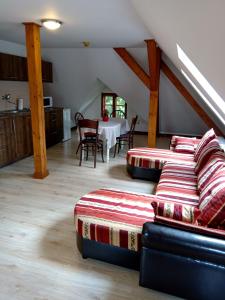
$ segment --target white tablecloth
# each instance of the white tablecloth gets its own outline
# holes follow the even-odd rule
[[[110,118],[110,120],[117,122],[121,124],[120,134],[124,134],[130,130],[129,124],[127,119],[117,118]]]
[[[107,148],[109,149],[115,145],[116,143],[116,137],[120,136],[121,132],[121,125],[120,123],[113,120],[109,120],[108,122],[99,121],[99,132],[100,138],[106,141]]]

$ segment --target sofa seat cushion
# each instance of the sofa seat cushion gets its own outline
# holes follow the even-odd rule
[[[132,166],[135,167],[147,168],[162,169],[163,167],[166,162],[176,162],[186,164],[191,164],[191,165],[195,164],[194,159],[194,155],[190,154],[178,153],[176,153],[170,150],[159,149],[155,148],[133,148],[135,149],[130,149],[127,153],[127,163]]]
[[[154,213],[151,202],[157,199],[155,195],[138,194],[130,192],[125,192],[117,190],[107,189],[99,189],[84,196],[78,201],[75,207],[75,217],[76,229],[80,236],[84,238],[116,246],[125,248],[136,251],[139,251],[141,247],[140,243],[143,224],[148,221],[152,221],[154,217]]]
[[[197,188],[197,178],[194,172],[194,165],[188,165],[173,163],[166,163],[162,171],[159,183],[157,186],[156,193],[157,197],[163,198],[166,201],[172,201],[195,206],[198,206],[199,200],[199,196]]]

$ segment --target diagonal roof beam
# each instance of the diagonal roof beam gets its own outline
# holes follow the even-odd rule
[[[130,53],[124,48],[114,48],[115,51],[130,68],[137,76],[143,83],[149,90],[150,88],[150,78],[148,75],[136,61]]]

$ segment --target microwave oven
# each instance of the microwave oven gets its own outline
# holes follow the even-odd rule
[[[53,100],[51,96],[46,97],[48,96],[44,97],[43,100],[45,109],[47,107],[52,107],[53,105]]]

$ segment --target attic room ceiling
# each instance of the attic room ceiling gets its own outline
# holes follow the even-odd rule
[[[101,48],[108,47],[140,47],[144,46],[144,39],[150,38],[149,32],[135,11],[130,0],[63,0],[38,0],[34,1],[24,0],[2,0],[0,14],[0,40],[4,40],[24,44],[25,42],[25,36],[23,22],[40,22],[40,19],[49,18],[59,19],[63,22],[63,26],[58,30],[54,32],[50,32],[42,27],[41,34],[42,47],[55,47],[64,48],[83,47],[82,42],[87,40],[91,42],[91,47],[97,47]]]

